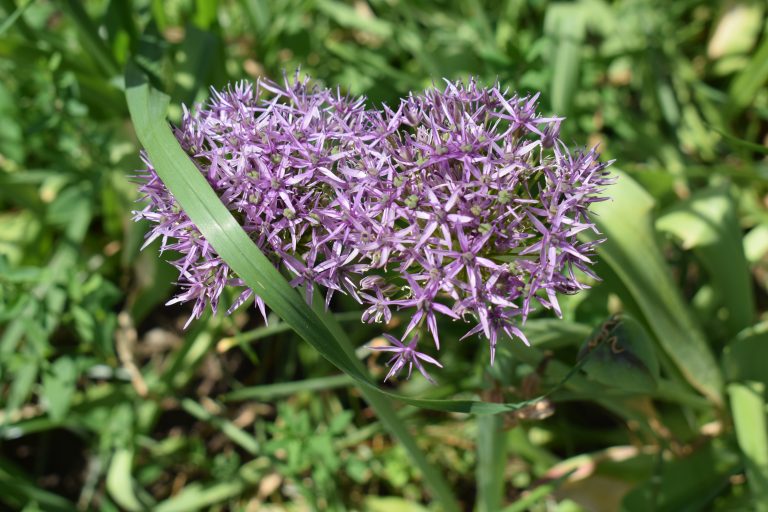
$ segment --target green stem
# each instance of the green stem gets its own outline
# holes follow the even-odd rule
[[[442,507],[445,512],[459,512],[461,507],[450,486],[439,469],[429,462],[423,452],[418,446],[415,439],[408,430],[396,413],[391,401],[382,394],[361,386],[360,390],[367,402],[375,412],[378,419],[384,426],[401,444],[417,467],[421,470],[424,480],[431,490],[434,498]],[[361,371],[365,371],[363,364],[357,359],[353,345],[344,331],[334,316],[325,311],[321,295],[316,288],[314,296],[313,308],[322,321],[340,343],[345,351],[359,366]]]
[[[477,454],[476,477],[478,495],[476,511],[481,512],[495,512],[501,509],[504,493],[504,471],[506,460],[506,444],[503,427],[504,420],[501,415],[477,416],[477,435],[476,446]]]
[[[31,6],[34,0],[30,0],[15,8],[13,1],[7,1],[3,2],[4,7],[9,13],[6,19],[0,25],[0,35],[4,34],[11,27],[18,22],[19,27],[26,37],[28,35],[29,29],[23,22],[22,16],[29,6]]]

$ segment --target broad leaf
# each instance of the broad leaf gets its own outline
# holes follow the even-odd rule
[[[656,390],[659,377],[659,364],[655,352],[655,348],[642,325],[630,317],[625,315],[618,319],[609,321],[595,331],[582,347],[581,356],[587,358],[582,368],[591,379],[611,387],[637,393],[648,393]]]
[[[738,218],[733,202],[726,189],[713,189],[697,193],[685,201],[678,204],[656,220],[657,229],[669,233],[681,242],[683,249],[692,249],[697,253],[709,276],[722,305],[726,309],[727,315],[726,324],[729,335],[733,336],[753,323],[755,315],[754,298],[749,267],[746,261]]]
[[[620,171],[614,171],[619,180],[610,189],[611,200],[597,204],[593,209],[597,215],[597,225],[607,238],[598,251],[599,256],[607,262],[618,276],[643,314],[643,319],[659,343],[691,385],[718,404],[722,403],[722,377],[713,355],[700,326],[696,324],[673,281],[656,241],[652,225],[651,212],[654,206],[653,199],[630,177]]]
[[[659,465],[660,473],[648,479],[646,483],[639,486],[625,496],[621,508],[621,512],[645,512],[651,510],[675,512],[680,511],[711,510],[708,506],[712,501],[729,483],[729,478],[738,465],[738,456],[716,441],[700,448],[690,456],[672,461],[665,461]]]
[[[52,364],[50,368],[43,376],[43,394],[47,403],[48,411],[51,417],[55,421],[60,421],[64,419],[69,409],[75,389],[77,374],[77,369],[74,361],[68,357],[60,357]]]

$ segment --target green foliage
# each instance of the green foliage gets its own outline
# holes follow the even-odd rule
[[[629,317],[624,317],[607,322],[593,333],[582,347],[580,354],[586,363],[581,367],[589,378],[607,386],[637,393],[649,393],[656,390],[659,377],[659,363],[651,340],[641,324]]]
[[[0,507],[22,510],[450,510],[648,510],[752,510],[768,502],[765,369],[768,284],[768,165],[765,158],[768,121],[768,35],[762,2],[737,0],[720,5],[686,0],[670,3],[653,0],[504,1],[478,0],[88,0],[0,1],[0,331]],[[252,266],[275,313],[268,327],[249,311],[201,320],[183,331],[188,309],[162,306],[173,295],[173,273],[154,248],[139,252],[145,227],[130,220],[137,194],[129,176],[141,166],[135,132],[150,152],[173,141],[156,126],[164,126],[165,104],[153,103],[151,122],[132,125],[125,99],[124,69],[132,60],[170,100],[169,118],[178,121],[181,104],[206,100],[208,86],[221,87],[234,80],[301,72],[380,104],[431,84],[473,75],[523,91],[540,91],[543,108],[567,116],[564,138],[600,144],[606,158],[617,158],[619,180],[596,210],[606,242],[599,253],[601,284],[563,301],[564,319],[534,318],[524,328],[533,346],[502,342],[492,369],[485,346],[470,340],[452,344],[436,387],[417,379],[393,388],[380,386],[384,361],[373,358],[364,366],[352,347],[367,343],[382,330],[358,323],[357,305],[342,297],[331,314],[309,309],[250,253],[244,262]],[[167,164],[184,167],[184,156],[175,154]],[[233,224],[220,232],[236,238],[239,228]]]

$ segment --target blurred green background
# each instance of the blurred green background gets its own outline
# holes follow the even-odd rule
[[[621,172],[613,202],[600,209],[601,226],[611,240],[600,252],[602,284],[564,302],[564,320],[534,319],[526,327],[531,349],[507,341],[492,369],[484,343],[447,341],[438,387],[417,378],[398,385],[403,392],[430,398],[477,397],[493,401],[521,401],[558,386],[548,399],[509,415],[482,418],[400,408],[398,412],[433,464],[444,472],[465,511],[764,510],[768,507],[768,435],[766,425],[768,338],[768,32],[765,1],[580,0],[576,2],[467,0],[150,0],[28,1],[0,0],[0,509],[32,511],[345,510],[398,511],[439,510],[404,449],[389,437],[351,382],[275,319],[265,328],[252,310],[201,320],[182,330],[189,308],[163,305],[174,293],[174,272],[154,246],[139,252],[146,226],[130,221],[137,194],[130,177],[141,164],[123,93],[123,68],[133,58],[172,99],[171,120],[178,119],[182,105],[206,101],[209,89],[242,79],[277,78],[296,69],[324,83],[392,105],[409,92],[471,75],[524,92],[541,91],[541,109],[568,117],[561,134],[568,145],[597,145]],[[617,312],[630,314],[622,340],[640,362],[623,373],[619,354],[604,349],[558,387],[604,321]],[[333,311],[361,346],[381,331],[361,324],[354,302],[340,299]],[[374,375],[382,378],[384,359],[366,362]]]

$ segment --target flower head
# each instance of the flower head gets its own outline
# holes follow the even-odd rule
[[[413,335],[407,346],[386,334],[396,355],[387,378],[414,364],[426,376],[420,361],[441,365],[416,349],[420,332],[428,330],[438,350],[440,316],[471,323],[466,336],[478,334],[488,339],[492,361],[500,334],[525,339],[520,327],[537,305],[561,315],[557,294],[569,294],[588,287],[582,277],[597,278],[590,270],[597,242],[582,242],[577,235],[586,230],[598,232],[588,213],[591,203],[604,200],[603,189],[613,181],[594,149],[571,152],[558,137],[562,118],[539,116],[536,107],[538,95],[518,97],[496,84],[486,89],[475,82],[446,82],[445,87],[407,96],[396,108],[366,109],[364,99],[349,97],[304,81],[286,79],[282,85],[262,80],[253,85],[242,83],[214,95],[210,104],[185,114],[176,136],[226,206],[273,264],[291,274],[291,286],[303,288],[309,302],[316,284],[326,289],[326,305],[335,292],[348,294],[364,305],[363,322],[390,322],[393,310],[411,313],[404,336]],[[207,303],[215,311],[224,286],[244,288],[230,310],[253,298],[263,315],[266,307],[223,262],[181,210],[146,159],[147,169],[139,176],[147,206],[135,216],[154,223],[146,242],[161,238],[162,250],[171,249],[184,255],[175,262],[182,291],[172,302],[194,301],[192,317],[199,317]]]

